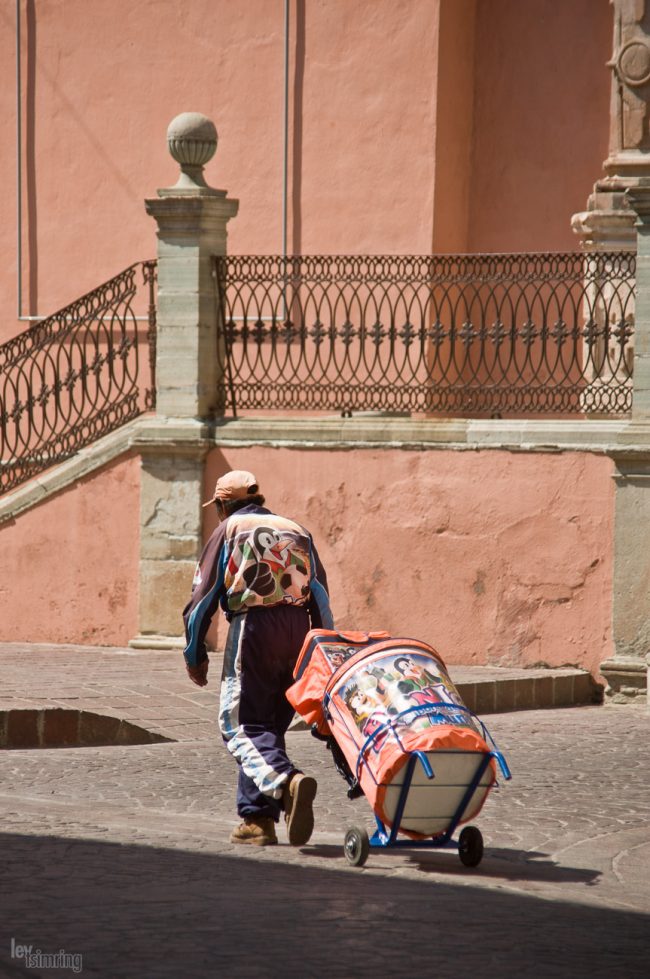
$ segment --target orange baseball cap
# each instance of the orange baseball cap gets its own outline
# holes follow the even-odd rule
[[[237,470],[228,472],[217,480],[212,498],[204,503],[203,508],[219,500],[225,501],[242,499],[249,495],[256,494],[259,490],[257,479],[251,472]]]

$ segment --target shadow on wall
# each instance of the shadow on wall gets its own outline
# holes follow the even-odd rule
[[[25,161],[29,273],[29,282],[28,315],[38,315],[38,225],[36,169],[36,86],[37,34],[35,4],[34,0],[27,0],[26,7],[27,51],[26,108]]]
[[[293,254],[300,255],[302,250],[302,172],[303,140],[303,112],[306,35],[306,19],[305,0],[296,0],[296,14],[293,92],[293,135],[292,158],[291,217],[292,224],[291,249]]]
[[[310,866],[310,857],[329,847],[303,851],[299,866],[277,863],[278,848],[235,857],[49,837],[1,834],[3,901],[0,931],[0,968],[5,976],[28,974],[11,953],[17,943],[52,952],[60,950],[83,957],[83,976],[174,976],[287,977],[466,976],[494,977],[517,976],[646,976],[647,916],[633,913],[472,887],[470,873],[462,873],[462,884],[406,880],[373,875],[372,869],[337,871]],[[603,942],[604,935],[620,938]]]

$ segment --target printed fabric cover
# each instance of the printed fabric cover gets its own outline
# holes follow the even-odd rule
[[[412,751],[426,752],[436,776],[433,780],[415,777],[399,830],[416,839],[444,833],[454,813],[454,800],[461,799],[483,754],[490,751],[472,715],[467,712],[441,657],[432,647],[418,640],[395,638],[384,632],[338,632],[322,629],[308,632],[294,672],[295,681],[286,695],[298,713],[322,734],[334,736],[374,812],[386,826],[391,826],[404,768]],[[494,759],[462,814],[461,823],[478,814],[496,777]],[[426,713],[427,706],[441,705],[438,712]]]
[[[233,612],[256,606],[287,604],[305,605],[309,598],[311,571],[311,552],[309,536],[301,526],[286,518],[270,513],[261,521],[258,514],[235,514],[228,519],[224,581],[228,596],[228,608]]]

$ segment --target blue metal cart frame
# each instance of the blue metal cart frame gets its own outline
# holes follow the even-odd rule
[[[349,862],[359,866],[365,863],[370,848],[456,848],[464,866],[477,866],[483,856],[483,841],[479,830],[472,826],[463,828],[457,841],[452,839],[464,812],[492,760],[496,761],[505,780],[509,781],[512,776],[506,761],[485,725],[475,713],[463,705],[431,703],[405,709],[377,728],[365,741],[358,754],[356,769],[356,779],[358,784],[364,763],[374,783],[378,784],[366,760],[367,753],[381,735],[389,733],[395,738],[405,754],[409,755],[394,818],[390,829],[375,815],[377,828],[370,840],[365,830],[353,827],[346,833],[344,852]],[[405,749],[397,731],[397,723],[407,715],[426,717],[434,723],[459,722],[459,713],[476,721],[487,744],[492,744],[492,750],[476,753],[480,758],[477,768],[445,832],[430,838],[417,840],[397,838],[416,766],[419,761],[427,778],[433,780],[435,775],[426,753],[419,750],[410,752]],[[329,712],[331,700],[328,694],[325,699],[326,717]]]

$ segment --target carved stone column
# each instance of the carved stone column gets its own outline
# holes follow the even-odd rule
[[[614,478],[616,483],[613,585],[613,626],[614,656],[601,663],[600,670],[607,683],[605,697],[608,702],[645,704],[647,695],[647,670],[646,657],[650,648],[650,595],[648,589],[650,578],[650,451],[646,457],[615,455],[617,470]]]
[[[609,155],[603,165],[604,175],[597,180],[587,204],[587,210],[572,217],[572,228],[581,239],[585,248],[606,251],[636,248],[634,216],[624,195],[627,189],[635,186],[643,177],[650,177],[650,131],[649,126],[650,82],[650,5],[646,0],[610,0],[614,10],[613,54],[608,66],[612,69]]]
[[[637,251],[637,294],[635,306],[617,309],[620,283],[606,259],[603,265],[603,281],[596,284],[604,301],[600,310],[594,303],[596,326],[603,342],[615,342],[617,326],[625,329],[636,321],[632,348],[626,353],[633,358],[633,419],[638,424],[639,444],[648,443],[648,454],[642,451],[631,457],[613,455],[617,465],[615,511],[613,593],[613,624],[614,656],[600,665],[607,682],[606,699],[616,702],[639,702],[645,695],[650,606],[646,583],[650,580],[650,549],[644,529],[650,516],[650,339],[650,226],[641,212],[647,210],[644,189],[650,182],[650,2],[646,0],[610,0],[614,15],[611,89],[609,154],[584,211],[572,217],[572,227],[587,252]],[[600,351],[585,393],[585,411],[589,410],[590,397],[599,385],[607,385],[607,349]]]
[[[613,54],[609,63],[612,73],[610,109],[610,131],[609,154],[603,165],[604,174],[597,180],[584,212],[573,215],[572,226],[586,252],[606,253],[636,250],[635,214],[626,193],[650,178],[650,133],[649,129],[650,81],[650,13],[648,0],[610,0],[614,12]],[[585,378],[587,382],[581,402],[586,413],[595,414],[612,382],[611,364],[620,372],[622,365],[618,331],[632,332],[635,320],[634,297],[630,299],[624,283],[617,275],[616,269],[621,267],[617,261],[610,262],[605,258],[601,262],[602,273],[597,280],[585,282],[585,320],[596,324],[597,342],[586,360]],[[626,341],[625,366],[631,371],[634,353],[634,335]],[[630,376],[625,382],[631,397],[632,381]]]
[[[202,541],[203,462],[211,443],[210,434],[218,402],[217,314],[211,256],[226,254],[226,224],[237,213],[238,201],[228,198],[226,192],[209,187],[203,176],[203,168],[216,152],[217,133],[213,122],[198,113],[183,113],[171,122],[167,135],[170,154],[180,164],[181,174],[175,186],[158,191],[158,196],[145,202],[147,211],[158,225],[158,298],[156,364],[156,417],[141,425],[142,436],[138,446],[142,457],[141,481],[139,634],[130,644],[139,647],[183,645],[181,612],[189,597],[194,569]]]
[[[617,703],[630,702],[645,703],[647,696],[647,668],[646,659],[650,646],[650,520],[650,178],[640,177],[626,193],[626,199],[634,215],[637,238],[636,281],[636,325],[633,374],[634,380],[632,408],[633,423],[637,429],[639,446],[647,445],[647,451],[639,448],[632,454],[612,453],[617,464],[614,533],[613,601],[613,622],[614,656],[601,664],[601,671],[608,683],[605,694],[607,699]]]

